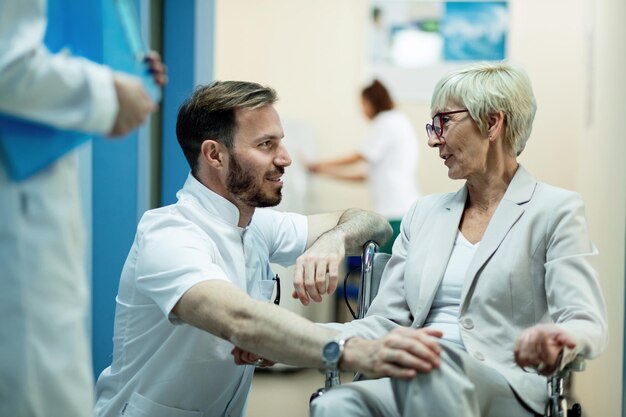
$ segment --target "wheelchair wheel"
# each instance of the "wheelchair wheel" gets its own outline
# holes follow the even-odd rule
[[[572,407],[567,413],[567,417],[582,417],[582,408],[579,403],[575,403]]]

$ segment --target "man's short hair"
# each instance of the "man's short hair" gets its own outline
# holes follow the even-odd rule
[[[178,141],[190,166],[192,173],[196,173],[199,155],[202,143],[208,139],[215,140],[230,149],[234,146],[234,137],[237,129],[236,110],[242,108],[254,109],[275,103],[277,99],[276,93],[273,89],[253,82],[237,81],[216,81],[207,85],[201,85],[196,88],[193,93],[180,107],[177,120],[176,133]]]

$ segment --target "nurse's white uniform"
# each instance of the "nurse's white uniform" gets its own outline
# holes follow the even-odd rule
[[[390,220],[400,220],[419,196],[417,181],[418,145],[414,129],[407,117],[397,110],[382,111],[373,119],[371,127],[359,151],[363,155],[370,165],[368,180],[375,210]]]

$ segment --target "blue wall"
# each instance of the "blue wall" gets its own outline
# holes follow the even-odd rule
[[[176,201],[175,194],[182,186],[189,171],[189,167],[178,144],[175,131],[178,110],[181,104],[191,93],[198,82],[213,79],[214,24],[214,12],[215,8],[213,0],[164,0],[164,58],[167,63],[170,81],[165,89],[163,104],[163,130],[161,186],[161,204],[166,205]]]
[[[111,361],[113,325],[115,303],[120,273],[134,236],[137,221],[138,169],[138,134],[136,130],[125,138],[113,139],[97,138],[93,141],[92,156],[92,310],[93,367],[96,377]],[[102,61],[113,68],[127,72],[135,72],[137,63],[128,52],[123,30],[116,13],[115,2],[103,0],[98,2],[100,6],[103,37],[102,46],[103,52]]]
[[[164,60],[168,63],[169,81],[165,91],[163,103],[163,122],[162,126],[163,138],[162,146],[161,201],[162,205],[170,204],[176,201],[175,194],[184,182],[188,169],[187,163],[177,141],[175,131],[177,113],[180,105],[193,89],[194,85],[194,62],[195,2],[191,0],[180,1],[174,0],[166,0],[164,10]]]

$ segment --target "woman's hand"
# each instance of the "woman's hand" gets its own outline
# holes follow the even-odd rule
[[[561,355],[564,348],[573,349],[576,347],[576,340],[572,335],[555,324],[540,324],[531,327],[523,331],[517,340],[514,353],[516,363],[521,367],[534,367],[541,375],[549,375],[555,372],[559,368]]]

